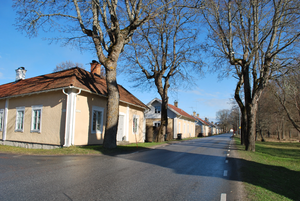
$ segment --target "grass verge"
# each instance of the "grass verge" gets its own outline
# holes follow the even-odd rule
[[[18,147],[4,145],[0,145],[0,153],[20,154],[31,155],[95,155],[104,154],[109,155],[126,154],[138,151],[143,151],[155,146],[174,143],[178,140],[174,140],[172,141],[159,142],[155,142],[137,143],[139,144],[134,143],[127,145],[121,145],[116,147],[118,148],[114,149],[107,149],[102,147],[102,145],[77,146],[73,146],[54,149],[30,149]],[[179,140],[180,141],[194,139],[196,138],[188,138],[186,139]]]
[[[274,201],[291,200],[296,200],[300,201],[300,187],[299,189],[300,181],[300,143],[265,142],[256,142],[256,152],[250,152],[244,151],[244,146],[240,145],[240,139],[235,137],[235,140],[242,163],[242,167],[240,169],[247,194],[247,199],[251,201],[257,201],[255,200],[265,201],[270,200]]]

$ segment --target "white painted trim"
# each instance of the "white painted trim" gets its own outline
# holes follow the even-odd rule
[[[42,125],[42,111],[43,105],[35,105],[30,108],[32,108],[31,113],[31,127],[30,132],[41,133]],[[40,123],[40,129],[38,130],[33,130],[33,119],[34,115],[33,111],[36,110],[41,110]]]
[[[77,95],[81,93],[81,89],[76,93],[74,92],[75,88],[69,86],[67,94],[63,88],[62,91],[65,95],[67,95],[66,108],[65,135],[65,141],[63,146],[66,147],[70,147],[68,146],[74,145],[75,124],[76,105],[76,99]]]
[[[103,122],[104,112],[104,108],[102,107],[96,106],[92,106],[92,112],[90,118],[90,128],[91,134],[102,134],[103,132]],[[94,131],[92,130],[93,128],[93,111],[100,111],[102,114],[100,125],[100,131],[96,131],[98,130]]]
[[[122,112],[119,112],[119,116],[122,116],[120,115],[124,116],[124,120],[123,125],[124,131],[123,136],[125,136],[126,137],[126,141],[128,141],[128,137],[127,139],[126,132],[126,114]],[[119,123],[121,122],[118,122],[118,127],[120,124]],[[117,134],[118,136],[118,132],[117,130]],[[117,140],[118,142],[118,138],[116,138]]]
[[[134,127],[132,127],[132,132],[133,134],[137,134],[138,135],[139,134],[139,116],[138,115],[133,115],[132,121],[134,120],[135,117],[137,119],[137,129],[135,133],[133,129],[134,129]],[[132,122],[132,123],[134,123]]]
[[[143,114],[143,137],[145,143],[146,140],[146,124],[145,111]]]
[[[3,126],[4,120],[4,109],[0,109],[0,116],[2,112],[2,123],[0,119],[0,122],[2,126],[2,129],[0,126],[0,131],[3,131],[4,124]]]
[[[178,128],[177,124],[178,126],[178,121],[177,123],[178,119],[176,118],[174,118],[174,122],[173,125],[174,123],[173,130],[173,137],[176,138],[177,138],[177,135],[178,131],[177,133]]]
[[[3,127],[2,140],[5,141],[6,139],[7,127],[8,117],[8,113],[9,99],[6,99],[5,103],[4,116],[4,122]]]
[[[15,132],[24,132],[24,128],[25,116],[25,106],[21,106],[23,107],[16,107],[16,112],[15,127]],[[17,123],[18,111],[23,111],[24,112],[23,116],[22,129],[17,129]]]
[[[129,121],[130,117],[129,119],[130,115],[129,117],[130,109],[129,105],[127,105],[126,114],[126,118],[125,116],[126,120],[125,118],[126,124],[125,123],[126,127],[125,129],[127,130],[125,130],[126,138],[127,139],[129,140],[129,132],[130,134],[129,130],[130,126],[129,125]]]

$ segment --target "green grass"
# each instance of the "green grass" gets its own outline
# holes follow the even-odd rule
[[[256,142],[256,152],[250,152],[244,151],[244,146],[240,146],[240,138],[235,138],[242,164],[241,171],[246,190],[248,194],[247,197],[249,201],[264,200],[280,201],[283,200],[300,200],[300,143],[262,142]]]
[[[107,149],[102,147],[102,145],[77,146],[73,146],[54,149],[30,149],[18,147],[2,145],[0,145],[0,153],[24,154],[29,155],[94,155],[103,154],[112,155],[121,154],[125,154],[133,152],[146,150],[152,147],[164,144],[176,143],[175,142],[179,140],[175,140],[171,141],[159,142],[155,142],[137,143],[139,144],[134,143],[127,145],[121,145],[116,147],[118,148],[114,149]],[[181,140],[187,140],[194,139],[196,138],[186,138]]]

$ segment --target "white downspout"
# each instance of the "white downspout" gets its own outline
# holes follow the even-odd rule
[[[144,143],[146,140],[146,121],[145,114],[146,110],[144,110],[143,115],[143,135]]]
[[[8,117],[8,113],[9,99],[6,99],[5,103],[4,118],[4,123],[3,127],[2,140],[4,141],[6,140],[7,128]]]
[[[63,88],[62,91],[65,95],[67,95],[66,108],[65,135],[65,141],[63,146],[66,147],[70,147],[68,146],[74,145],[74,140],[75,126],[75,122],[76,104],[76,96],[81,93],[81,89],[80,88],[78,93],[73,92],[73,87],[68,88],[71,89],[69,93],[69,90],[67,94]]]
[[[130,134],[129,129],[130,127],[129,124],[130,115],[129,117],[130,112],[130,108],[128,104],[127,106],[126,115],[126,121],[125,119],[126,123],[126,127],[125,125],[126,130],[126,134],[125,132],[126,137],[126,141],[129,141],[129,132]]]
[[[177,117],[174,118],[173,127],[173,137],[174,139],[178,137],[175,135],[179,132],[177,132],[178,128],[177,130],[178,124],[177,126],[178,121],[177,123]]]

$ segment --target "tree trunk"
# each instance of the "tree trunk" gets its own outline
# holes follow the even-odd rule
[[[247,120],[246,116],[246,112],[244,111],[243,111],[241,113],[241,145],[245,145],[245,141],[247,130],[247,126],[246,121],[247,123],[246,118]]]
[[[163,85],[162,78],[163,80],[163,75],[162,73],[155,75],[155,84],[160,95],[162,100],[161,111],[161,125],[159,130],[158,135],[157,141],[160,142],[164,140],[164,135],[167,134],[168,120],[167,112],[168,106],[168,94],[169,82],[167,78],[165,80],[164,87]]]
[[[257,107],[257,103],[255,103],[255,104],[249,107],[249,111],[247,111],[247,135],[245,143],[245,150],[250,151],[256,152],[255,151],[255,144],[256,126],[256,117]]]
[[[263,142],[265,142],[262,131],[260,128],[260,133],[262,143]]]
[[[284,139],[284,127],[285,129],[284,122],[284,118],[282,121],[282,139]]]
[[[246,125],[245,144],[245,150],[250,151],[255,151],[255,125],[256,121],[255,116],[257,107],[257,103],[256,105],[254,104],[253,106],[253,98],[251,94],[252,93],[251,88],[250,82],[249,77],[250,79],[249,72],[249,65],[244,65],[242,66],[242,70],[244,81],[244,91],[245,97],[246,117],[247,117],[246,121]]]
[[[169,97],[165,96],[160,98],[162,98],[161,120],[162,132],[161,130],[162,142],[164,138],[165,137],[163,136],[167,134],[168,120],[167,112],[168,106],[168,98]]]
[[[118,126],[119,106],[119,92],[116,79],[116,63],[112,64],[111,68],[107,68],[106,73],[106,78],[108,95],[107,108],[107,115],[105,131],[105,135],[103,145],[103,147],[108,148],[116,148],[116,138]]]

